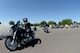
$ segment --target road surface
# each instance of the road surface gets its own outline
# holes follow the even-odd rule
[[[23,49],[19,50],[18,50],[11,52],[6,48],[4,43],[5,41],[5,39],[1,40],[0,41],[0,53],[80,53],[80,28],[71,28],[65,29],[67,28],[61,29],[49,29],[50,31],[50,33],[43,33],[45,32],[41,29],[43,28],[40,28],[35,32],[36,38],[40,38],[42,42],[41,44],[36,44],[35,47],[28,46],[30,47],[26,48]]]

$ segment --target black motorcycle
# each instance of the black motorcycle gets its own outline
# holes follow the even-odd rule
[[[29,31],[29,29],[27,30],[22,29],[20,26],[20,21],[17,22],[17,23],[10,28],[11,35],[7,37],[5,41],[5,45],[7,48],[8,49],[11,51],[15,51],[18,47],[18,45],[23,46],[21,45],[25,45],[29,42],[30,42],[35,39],[34,35],[35,35],[33,31]],[[33,44],[32,46],[34,46]]]

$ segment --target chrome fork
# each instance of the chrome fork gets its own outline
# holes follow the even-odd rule
[[[9,44],[13,44],[15,40],[16,34],[16,32],[14,32],[13,39],[11,43]]]

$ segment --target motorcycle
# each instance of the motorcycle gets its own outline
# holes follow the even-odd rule
[[[27,30],[22,29],[20,26],[20,21],[17,22],[17,23],[10,28],[10,31],[11,35],[9,37],[8,35],[5,41],[5,44],[6,48],[10,50],[10,51],[14,51],[18,48],[19,44],[20,46],[25,45],[29,42],[33,41],[35,38],[35,33],[33,31],[29,32],[29,29]],[[33,45],[32,45],[33,47],[35,46]],[[30,33],[30,34],[29,35],[29,33]]]
[[[48,27],[46,25],[43,30],[45,31],[43,32],[49,33]]]
[[[33,29],[35,32],[37,29],[35,25]]]

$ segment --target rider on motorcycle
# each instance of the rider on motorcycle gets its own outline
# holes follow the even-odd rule
[[[27,30],[25,31],[29,33],[29,36],[32,36],[33,39],[34,37],[30,34],[32,34],[31,25],[28,21],[28,19],[26,18],[23,19],[22,28],[25,30]]]
[[[23,24],[20,23],[20,21],[17,22],[16,24],[11,27],[10,31],[11,31],[11,33],[12,35],[6,37],[6,40],[5,40],[5,45],[7,47],[7,49],[9,49],[10,51],[13,51],[17,49],[19,44],[20,44],[21,47],[27,46],[27,44],[26,43],[29,43],[32,42],[31,44],[32,44],[32,47],[34,47],[34,40],[35,40],[35,37],[34,37],[34,32],[31,30],[30,23],[28,22],[27,18],[25,18],[23,19]],[[32,41],[33,41],[33,42]]]
[[[24,18],[23,21],[22,26],[25,30],[30,29],[31,32],[31,30],[30,23],[29,23],[27,18]]]
[[[31,28],[30,23],[29,23],[27,18],[24,18],[23,21],[23,27],[26,29],[30,29],[31,31]]]

